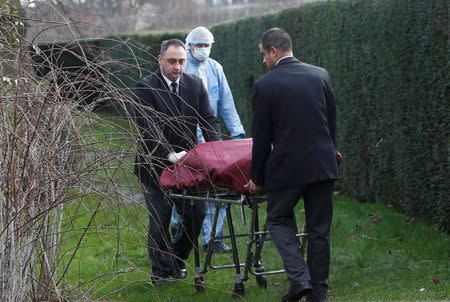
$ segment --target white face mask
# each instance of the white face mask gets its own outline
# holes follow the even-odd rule
[[[193,57],[197,60],[201,62],[205,61],[209,57],[211,49],[210,47],[206,47],[202,48],[193,47],[191,52]]]

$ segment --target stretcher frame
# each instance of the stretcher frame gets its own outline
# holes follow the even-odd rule
[[[210,239],[206,249],[205,260],[202,267],[200,259],[198,240],[195,236],[192,236],[194,248],[194,256],[195,270],[194,287],[197,292],[204,292],[207,287],[203,277],[209,269],[226,269],[235,268],[236,276],[232,297],[237,298],[245,295],[245,290],[244,282],[248,280],[250,275],[255,276],[258,286],[262,288],[267,288],[267,280],[264,276],[283,273],[285,269],[266,271],[262,262],[262,253],[265,241],[271,241],[265,222],[261,229],[259,216],[258,212],[259,204],[266,201],[266,195],[254,195],[234,193],[228,190],[207,190],[195,192],[182,189],[182,193],[169,190],[168,195],[169,197],[186,199],[192,205],[196,202],[202,202],[211,201],[215,203],[215,210]],[[216,230],[219,210],[223,203],[225,206],[229,235],[225,235],[220,238],[225,239],[230,239],[232,250],[232,259],[233,263],[229,264],[216,265],[212,265],[213,244],[216,238]],[[251,216],[248,233],[235,233],[231,211],[231,205],[237,205],[241,207],[241,219],[245,222],[244,207],[250,208],[251,212]],[[239,237],[248,237],[247,244],[247,248],[245,261],[241,263],[239,257],[239,252],[236,239]],[[298,232],[296,236],[300,238],[300,247],[303,255],[306,245],[306,232]]]

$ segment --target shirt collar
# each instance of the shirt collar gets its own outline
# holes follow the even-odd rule
[[[289,55],[287,56],[285,56],[281,58],[276,62],[275,66],[277,66],[280,61],[286,58],[294,57],[290,55]]]
[[[168,89],[170,89],[172,81],[169,79],[161,72],[161,74],[166,82],[168,87],[170,88]],[[176,82],[178,87],[179,87],[179,82],[181,77],[180,77],[174,82]]]

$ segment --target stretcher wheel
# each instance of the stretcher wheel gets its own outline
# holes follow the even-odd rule
[[[259,287],[263,288],[267,288],[267,280],[264,276],[258,275],[256,277],[256,281]]]
[[[304,255],[306,250],[307,240],[306,236],[302,236],[300,249],[302,254]]]
[[[204,276],[199,276],[194,278],[194,284],[196,292],[205,292],[205,283],[203,277]]]
[[[232,297],[234,299],[240,298],[245,295],[245,290],[244,283],[242,282],[238,283],[235,283],[235,285]]]

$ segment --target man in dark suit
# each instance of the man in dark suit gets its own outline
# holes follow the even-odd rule
[[[141,182],[149,215],[148,240],[148,252],[152,267],[151,280],[156,285],[168,283],[171,277],[180,278],[186,278],[186,273],[184,260],[188,258],[194,240],[198,237],[204,216],[204,205],[196,202],[193,206],[181,199],[169,200],[159,186],[159,177],[163,169],[179,160],[188,150],[193,148],[197,142],[196,128],[199,124],[206,141],[220,140],[218,122],[214,115],[210,105],[207,92],[200,78],[182,73],[186,59],[186,52],[184,44],[179,40],[173,39],[162,42],[159,58],[159,69],[139,82],[134,92],[136,101],[135,112],[136,121],[140,131],[140,138],[136,160],[135,172]],[[181,240],[172,246],[169,233],[169,226],[173,202],[184,225]],[[194,222],[191,218],[191,211],[194,215]]]
[[[301,62],[293,56],[290,35],[280,28],[272,28],[262,34],[259,46],[264,62],[270,71],[255,82],[253,92],[253,126],[252,179],[247,185],[251,193],[255,193],[265,189],[267,193],[267,225],[272,238],[283,260],[285,270],[291,285],[287,293],[283,296],[282,301],[299,301],[303,295],[314,301],[322,301],[326,299],[328,284],[330,253],[330,231],[332,216],[332,200],[335,181],[338,177],[335,137],[336,118],[335,99],[331,86],[329,75],[325,69]],[[307,266],[300,250],[294,213],[294,209],[301,196],[304,200],[308,243],[307,250]]]

